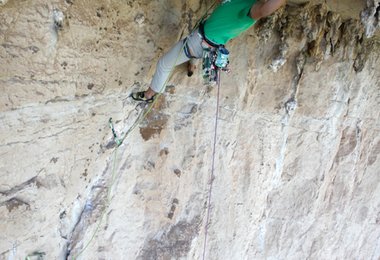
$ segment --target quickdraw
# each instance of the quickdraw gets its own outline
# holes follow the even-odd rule
[[[109,118],[109,125],[112,131],[113,137],[114,140],[118,147],[119,146],[122,144],[122,139],[120,139],[117,135],[116,130],[115,132],[114,125],[112,119],[113,118]]]
[[[204,84],[207,85],[212,85],[218,82],[218,70],[228,72],[230,72],[229,63],[229,52],[226,48],[222,47],[218,47],[220,48],[206,48],[203,53],[202,74],[204,80]]]

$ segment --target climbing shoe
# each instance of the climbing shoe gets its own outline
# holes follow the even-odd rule
[[[131,94],[130,96],[133,100],[138,101],[140,101],[150,103],[154,101],[156,95],[153,96],[149,99],[148,100],[145,96],[145,92],[143,91],[139,92],[136,92]]]

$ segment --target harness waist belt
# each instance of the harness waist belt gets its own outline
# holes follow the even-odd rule
[[[199,26],[199,31],[204,41],[212,47],[215,48],[224,47],[224,45],[223,44],[219,44],[212,41],[208,39],[207,38],[204,31],[204,27],[205,21],[202,21]]]

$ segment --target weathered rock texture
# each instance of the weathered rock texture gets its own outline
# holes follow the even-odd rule
[[[212,182],[211,208],[205,255],[207,259],[380,259],[380,58],[380,49],[376,29],[379,25],[379,1],[290,1],[286,7],[229,44],[233,72],[222,76],[219,123],[214,180],[210,182],[216,98],[216,89],[204,87],[200,76],[186,78],[183,66],[176,69],[167,91],[150,114],[127,138],[124,144],[115,152],[107,119],[113,116],[117,133],[128,129],[144,108],[128,100],[129,92],[148,85],[158,57],[182,36],[187,34],[211,3],[193,0],[125,1],[110,0],[0,1],[0,129],[0,231],[0,259],[23,259],[29,255],[34,259],[72,259],[79,255],[79,259],[202,259],[205,239],[208,191]]]

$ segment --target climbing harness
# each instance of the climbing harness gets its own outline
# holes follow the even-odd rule
[[[228,58],[229,56],[229,51],[225,48],[221,46],[217,48],[208,48],[204,49],[203,55],[202,70],[202,74],[205,85],[212,85],[218,82],[218,72],[222,71],[229,72],[230,70],[228,66],[229,62]]]
[[[212,41],[206,37],[204,29],[205,21],[201,20],[199,27],[199,34],[202,39],[203,54],[202,61],[202,74],[205,85],[214,85],[217,81],[217,70],[220,69],[224,71],[229,72],[230,70],[228,66],[229,64],[229,52],[223,44],[218,44]]]
[[[215,62],[215,66],[221,69],[226,69],[229,63],[229,52],[226,48],[222,47],[217,49],[217,56]]]
[[[116,141],[117,146],[119,146],[123,143],[126,138],[142,121],[150,112],[151,111],[161,95],[170,77],[170,75],[166,80],[161,88],[161,90],[156,94],[154,99],[153,102],[149,103],[150,104],[148,108],[145,112],[140,113],[138,117],[129,129],[125,132],[121,133],[119,138],[115,139],[115,135],[116,133],[114,128],[113,133],[115,143]],[[216,0],[206,11],[204,15],[199,20],[194,27],[190,34],[192,33],[198,28],[203,31],[203,27],[203,22],[209,14],[210,10],[217,4]],[[183,48],[186,52],[186,49],[188,38],[183,39],[183,46],[181,50],[181,52]],[[174,64],[176,64],[180,55],[180,51],[177,56]],[[207,40],[205,39],[204,32],[201,35],[203,40]],[[214,58],[210,64],[214,65],[216,63],[215,62]],[[173,71],[175,66],[173,66],[170,72],[171,75]],[[219,50],[219,47],[224,47],[224,45],[217,45],[217,46]],[[228,71],[230,70],[226,68],[222,70]],[[203,50],[207,51],[207,48]],[[212,69],[215,70],[214,66]],[[228,56],[227,54],[227,58],[228,60]],[[211,45],[210,48],[212,47]],[[213,57],[215,56],[214,54]]]

